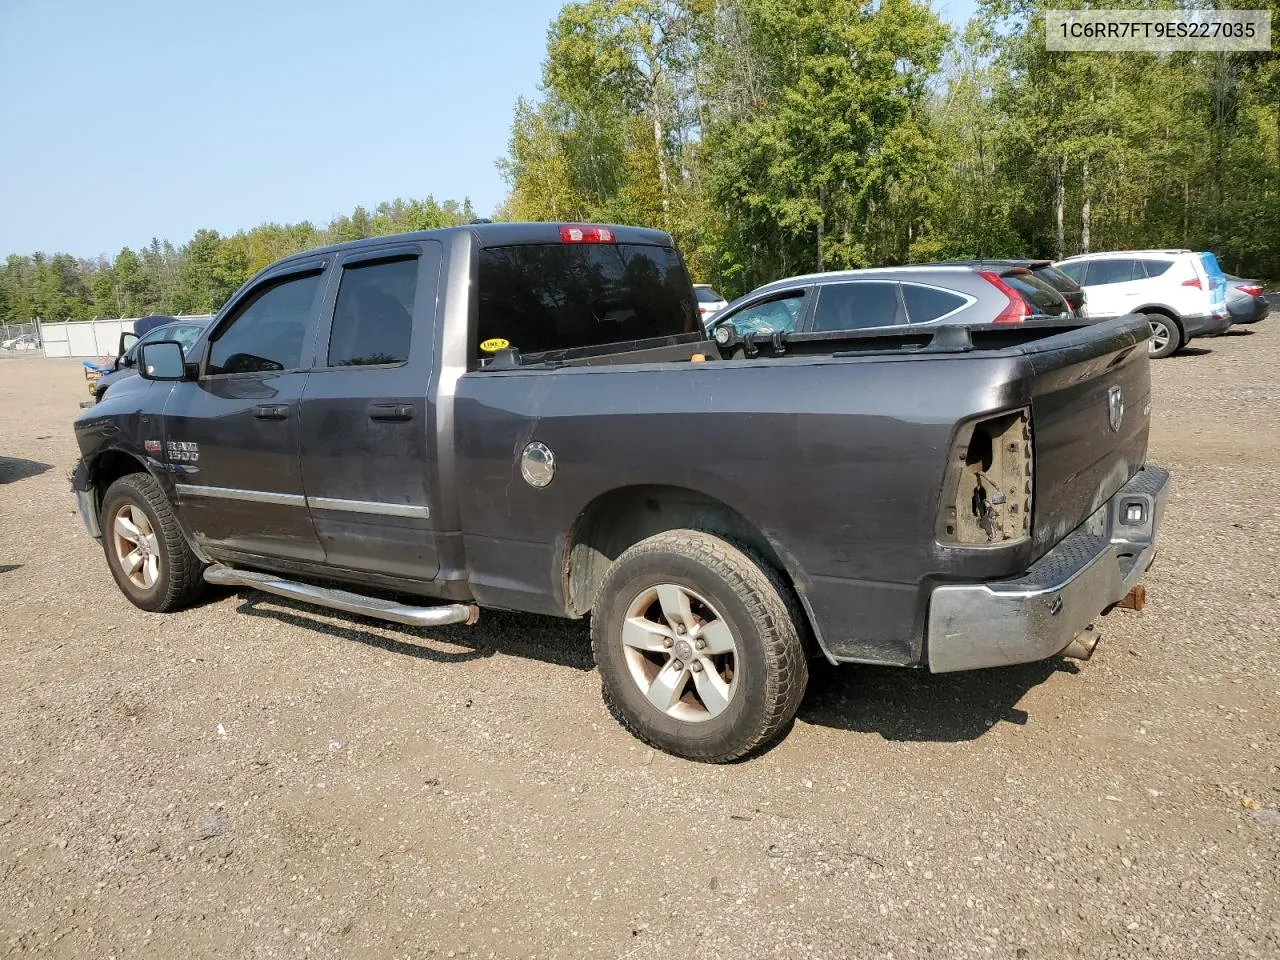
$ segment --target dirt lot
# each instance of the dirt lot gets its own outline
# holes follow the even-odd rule
[[[221,594],[182,615],[144,615],[117,593],[97,545],[83,533],[65,477],[77,454],[70,425],[85,391],[78,362],[0,359],[0,953],[6,956],[723,957],[1280,957],[1280,380],[1280,325],[1275,318],[1156,364],[1152,459],[1174,469],[1176,484],[1144,615],[1111,614],[1095,659],[940,677],[904,671],[820,668],[793,732],[780,746],[750,762],[719,768],[686,763],[641,747],[612,722],[602,705],[583,624],[488,614],[477,627],[419,631],[311,611],[251,593]]]

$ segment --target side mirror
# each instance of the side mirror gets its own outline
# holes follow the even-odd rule
[[[148,380],[165,381],[181,381],[188,377],[182,345],[176,341],[155,341],[144,345],[140,348],[138,368],[140,377]]]

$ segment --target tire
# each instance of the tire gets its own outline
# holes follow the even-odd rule
[[[165,494],[156,480],[147,473],[132,473],[118,479],[107,490],[100,515],[104,550],[109,568],[122,593],[136,606],[149,612],[172,612],[194,601],[204,591],[203,565],[190,549]],[[130,560],[138,564],[131,570],[125,569]]]
[[[661,533],[636,544],[620,555],[605,577],[592,612],[591,637],[606,707],[629,732],[652,746],[691,760],[716,763],[732,762],[779,737],[793,720],[808,682],[808,666],[802,635],[804,622],[792,594],[777,574],[744,548],[707,533],[685,529]]]
[[[1161,314],[1145,314],[1151,328],[1151,338],[1148,342],[1149,358],[1154,359],[1161,359],[1171,355],[1183,345],[1180,327],[1175,321]]]

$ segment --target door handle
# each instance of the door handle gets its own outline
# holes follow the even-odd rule
[[[371,420],[382,422],[401,422],[413,420],[413,408],[409,403],[373,402],[368,405],[368,415]]]
[[[284,420],[288,418],[290,409],[288,404],[261,404],[254,407],[254,417],[258,419],[271,420]]]

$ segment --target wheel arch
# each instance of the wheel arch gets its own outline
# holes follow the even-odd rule
[[[1158,304],[1154,304],[1136,308],[1131,312],[1141,314],[1155,314],[1160,315],[1174,322],[1178,329],[1181,338],[1185,341],[1186,333],[1180,317],[1176,311],[1166,306]]]
[[[100,509],[107,489],[117,480],[130,473],[147,473],[154,476],[154,472],[150,470],[143,459],[135,454],[119,448],[111,448],[100,452],[88,462],[88,477],[95,491],[96,505]]]
[[[563,555],[563,594],[568,612],[578,617],[592,610],[606,574],[620,554],[643,539],[671,530],[689,528],[716,535],[752,550],[781,577],[800,603],[808,632],[829,659],[812,613],[799,584],[802,575],[796,563],[756,525],[731,506],[713,496],[686,488],[664,485],[632,485],[609,490],[590,501],[578,515],[567,533]]]

